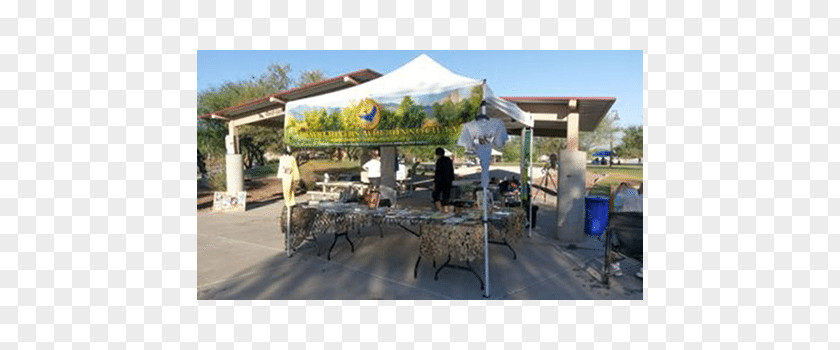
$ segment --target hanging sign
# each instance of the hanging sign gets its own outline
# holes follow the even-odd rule
[[[461,125],[474,119],[483,96],[481,84],[431,93],[422,92],[385,96],[374,96],[354,101],[348,101],[341,107],[306,105],[304,100],[300,102],[290,101],[286,107],[284,138],[287,145],[294,147],[319,147],[428,144],[443,145],[456,143],[461,129]]]

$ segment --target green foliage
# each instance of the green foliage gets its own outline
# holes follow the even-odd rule
[[[303,112],[303,124],[305,125],[307,130],[325,130],[325,121],[327,117],[327,113],[325,109],[319,108]]]
[[[348,106],[342,109],[339,115],[340,123],[343,130],[357,130],[361,128],[363,123],[362,119],[358,116],[363,112],[364,105],[360,101],[357,103],[352,103]]]
[[[521,155],[521,137],[517,136],[511,136],[507,142],[504,146],[502,150],[502,160],[505,162],[519,162]]]
[[[198,121],[197,128],[197,147],[199,152],[205,157],[215,157],[222,156],[226,153],[225,142],[225,136],[228,130],[226,122],[220,120],[206,119],[202,119]]]
[[[533,153],[534,161],[537,161],[537,158],[543,155],[548,155],[555,154],[559,153],[561,149],[565,149],[566,143],[566,138],[534,137]]]
[[[268,65],[265,72],[258,78],[252,78],[256,85],[257,85],[265,92],[258,97],[264,96],[268,94],[279,92],[287,89],[291,86],[292,80],[290,77],[291,68],[289,64],[272,63]]]
[[[428,117],[424,106],[416,104],[410,96],[405,96],[397,107],[392,109],[380,108],[379,122],[374,130],[365,130],[361,127],[366,123],[358,117],[368,111],[369,106],[361,101],[352,103],[333,114],[328,115],[325,109],[318,109],[302,112],[302,119],[291,118],[286,128],[287,141],[299,147],[315,147],[340,144],[347,145],[358,145],[384,143],[420,142],[436,145],[453,144],[459,131],[458,126],[473,119],[481,102],[481,87],[472,88],[470,97],[455,103],[450,100],[433,104],[433,117]],[[453,92],[452,98],[458,97],[457,92]],[[334,133],[330,131],[344,131],[339,133]],[[422,138],[417,137],[422,134]]]
[[[233,106],[284,90],[288,89],[291,81],[289,76],[291,69],[289,65],[281,65],[276,63],[267,66],[266,71],[258,77],[251,77],[250,79],[223,83],[222,85],[211,87],[198,93],[198,104],[197,111],[199,115],[210,113]]]
[[[251,179],[261,178],[268,177],[272,177],[277,174],[278,166],[278,160],[273,160],[264,165],[251,168],[245,171],[246,178]]]
[[[624,129],[624,134],[622,138],[622,143],[615,149],[616,153],[619,157],[630,158],[643,158],[643,130],[642,126],[631,126]]]
[[[342,118],[339,111],[328,113],[326,109],[320,108],[307,111],[303,113],[304,119],[300,121],[290,118],[290,124],[286,129],[305,131],[309,130],[328,131],[333,131],[342,130]]]
[[[434,117],[437,121],[440,126],[448,126],[457,125],[459,121],[459,116],[460,114],[457,107],[452,101],[447,101],[442,104],[436,102],[432,105]]]
[[[266,163],[264,155],[266,151],[277,153],[284,147],[282,129],[246,125],[239,128],[240,140],[239,138],[240,147],[240,151],[243,155],[243,161],[247,169],[255,165],[262,165]]]
[[[437,102],[432,105],[434,119],[442,126],[450,126],[459,125],[473,120],[478,112],[478,109],[482,100],[482,91],[480,86],[472,88],[470,97],[462,100],[456,104],[449,100],[442,103]]]
[[[336,110],[328,114],[326,119],[322,121],[325,126],[325,130],[341,130],[342,126],[341,121],[341,117],[340,112]]]
[[[214,191],[226,191],[226,172],[224,168],[222,168],[221,171],[213,172],[208,176],[207,180],[207,184],[210,189]]]
[[[474,120],[475,117],[479,112],[480,105],[483,99],[483,91],[481,86],[475,86],[471,91],[470,97],[459,102],[458,109],[459,107],[459,123],[462,124]]]
[[[415,104],[413,100],[409,96],[405,96],[401,103],[394,114],[401,122],[400,128],[420,128],[424,119],[427,117],[422,106]]]
[[[238,81],[226,82],[218,86],[213,86],[198,93],[197,113],[201,115],[214,112],[288,89],[294,81],[290,75],[291,65],[274,63],[267,66],[262,74]],[[253,126],[238,127],[240,152],[247,167],[265,163],[264,155],[265,151],[276,152],[283,148],[283,131],[279,129]],[[218,164],[226,154],[225,137],[228,133],[227,121],[209,119],[198,120],[197,137],[198,150],[208,164]],[[223,167],[214,166],[208,169],[210,173],[208,180],[209,186],[222,190],[226,189]],[[321,71],[309,71],[303,73],[298,81],[302,82],[323,77]],[[337,115],[332,119],[328,117],[318,121],[335,129]]]
[[[203,90],[198,95],[198,102],[197,111],[199,115],[207,114],[259,98],[288,88],[290,80],[289,75],[290,65],[270,64],[262,75],[245,80],[229,82]],[[204,119],[198,121],[197,142],[199,151],[207,157],[219,157],[225,155],[225,137],[228,132],[227,122],[220,120]],[[247,152],[262,153],[261,150],[268,145],[275,149],[280,147],[278,143],[281,139],[276,131],[264,130],[268,128],[244,127],[239,129],[240,139],[240,148]],[[261,156],[254,155],[250,161],[261,161]],[[244,139],[245,148],[242,143]]]
[[[401,119],[395,113],[388,110],[389,109],[382,108],[380,111],[380,119],[379,123],[376,128],[380,130],[391,130],[399,128],[402,126]]]
[[[204,177],[207,173],[206,165],[204,161],[205,156],[199,151],[197,153],[197,161],[198,173],[202,175]]]
[[[314,83],[327,79],[327,77],[322,71],[318,70],[310,70],[301,72],[300,77],[297,83],[297,88],[302,86]]]
[[[431,161],[436,159],[436,155],[434,153],[435,149],[440,146],[434,145],[417,145],[415,146],[403,146],[399,148],[399,152],[406,156],[407,161],[415,160],[416,161]]]
[[[619,118],[618,111],[612,110],[603,118],[594,131],[590,132],[580,132],[580,148],[584,151],[591,151],[599,147],[608,148],[611,140],[615,140],[615,134],[621,129],[616,125]]]
[[[272,128],[248,125],[239,128],[240,135],[243,135],[252,137],[253,143],[257,145],[261,150],[277,153],[283,149],[283,130],[279,128]]]
[[[243,156],[243,161],[245,168],[250,168],[256,165],[261,165],[265,163],[265,159],[264,157],[262,148],[255,142],[253,136],[249,135],[241,135],[239,141],[240,148],[240,152]]]

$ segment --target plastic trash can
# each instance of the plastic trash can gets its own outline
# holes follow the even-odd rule
[[[590,196],[585,198],[585,207],[586,211],[585,216],[585,222],[584,229],[586,234],[600,237],[604,233],[606,228],[607,228],[609,216],[609,199],[604,197]]]

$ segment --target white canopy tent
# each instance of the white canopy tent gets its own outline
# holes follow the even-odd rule
[[[426,55],[422,54],[399,68],[374,80],[343,90],[288,102],[286,106],[286,132],[287,144],[305,146],[348,145],[390,145],[428,143],[435,144],[431,138],[427,143],[422,139],[426,121],[421,129],[416,126],[407,128],[418,132],[403,134],[406,139],[402,139],[390,130],[379,130],[381,109],[394,108],[409,96],[417,105],[428,110],[448,102],[459,103],[467,99],[476,91],[480,92],[486,107],[486,115],[508,129],[532,128],[534,124],[533,116],[519,108],[515,103],[497,97],[483,79],[475,79],[455,74]],[[349,115],[351,120],[341,119],[343,130],[323,128],[313,131],[313,124],[321,128],[323,123],[308,124],[313,115],[341,115]],[[482,201],[484,205],[484,233],[485,297],[489,297],[490,284],[489,277],[489,255],[487,247],[487,201]],[[441,125],[455,131],[455,137],[461,129],[459,125]],[[483,166],[482,172],[485,177],[488,170]],[[412,136],[420,139],[406,140]],[[368,106],[365,101],[373,101]],[[494,154],[502,154],[494,149]],[[298,126],[306,123],[304,128]],[[347,125],[354,126],[348,130]],[[352,118],[365,119],[360,121]],[[485,199],[488,192],[484,191]]]
[[[485,84],[484,100],[488,103],[489,107],[488,113],[491,118],[512,118],[523,126],[533,127],[534,123],[532,115],[522,110],[514,103],[495,96],[490,88],[486,86],[484,80],[465,77],[452,72],[425,54],[422,54],[411,61],[389,73],[369,82],[335,92],[297,100],[291,101],[286,104],[287,113],[303,106],[316,106],[326,108],[343,108],[353,101],[358,101],[368,98],[373,98],[384,101],[397,101],[407,96],[438,93]]]

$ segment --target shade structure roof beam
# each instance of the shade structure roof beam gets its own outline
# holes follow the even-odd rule
[[[269,119],[281,117],[285,115],[283,108],[277,108],[270,110],[234,120],[230,121],[233,126],[240,126],[257,122],[263,121]]]

